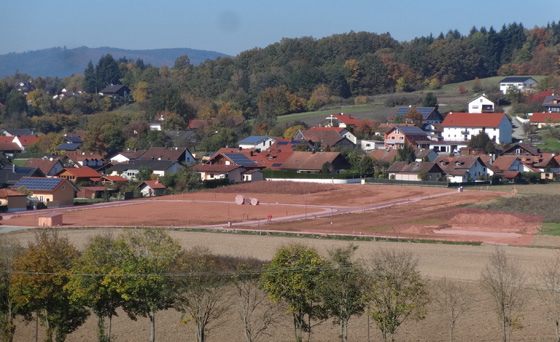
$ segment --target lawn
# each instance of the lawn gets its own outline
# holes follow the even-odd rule
[[[541,229],[541,234],[545,235],[560,236],[560,224],[558,223],[543,223]]]

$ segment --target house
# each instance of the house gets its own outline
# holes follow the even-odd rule
[[[324,150],[328,147],[333,148],[345,147],[354,148],[355,144],[347,138],[340,135],[338,132],[330,130],[299,130],[293,137],[292,139],[297,140],[302,140],[310,142],[314,146],[319,149]]]
[[[117,85],[109,84],[98,93],[102,96],[106,96],[110,97],[119,96],[124,97],[129,96],[131,92],[129,88],[123,85],[119,85],[118,83]]]
[[[138,187],[143,197],[149,197],[160,196],[164,195],[166,187],[157,180],[146,180],[142,182],[138,185]]]
[[[146,153],[147,150],[139,150],[133,149],[135,150],[128,150],[119,152],[110,158],[110,162],[115,163],[127,163],[131,161],[139,159],[142,155]]]
[[[24,211],[27,207],[27,195],[23,193],[9,189],[0,189],[0,211],[5,212]]]
[[[64,167],[62,163],[59,158],[30,158],[25,162],[24,167],[36,167],[40,169],[46,176],[52,176],[63,169]]]
[[[473,136],[485,132],[489,137],[493,141],[500,144],[512,143],[512,126],[505,113],[478,113],[478,114],[459,112],[450,112],[445,118],[442,124],[443,130],[442,136],[444,141],[470,141]]]
[[[322,171],[323,167],[327,162],[330,166],[330,172],[336,173],[342,170],[350,169],[350,165],[346,159],[338,152],[306,152],[294,151],[290,157],[282,164],[281,169],[282,170],[296,171],[302,173],[318,173]]]
[[[485,163],[477,156],[443,156],[441,155],[436,158],[435,162],[446,174],[449,182],[454,183],[459,183],[473,181],[487,176],[488,174]]]
[[[128,180],[132,180],[136,179],[136,175],[139,173],[141,168],[146,168],[152,170],[152,174],[158,177],[162,177],[170,174],[174,174],[184,167],[176,161],[168,160],[136,160],[125,164],[118,164],[114,165],[111,169],[111,176],[117,176],[119,175]]]
[[[65,142],[71,143],[82,144],[83,144],[83,140],[80,138],[76,136],[66,134],[64,137]]]
[[[0,132],[0,134],[2,134],[6,136],[29,136],[34,135],[33,131],[30,129],[1,129]]]
[[[169,161],[173,161],[181,163],[184,162],[188,164],[195,162],[195,158],[187,148],[183,147],[173,147],[169,148],[165,147],[150,147],[145,153],[140,156],[139,160],[158,160],[162,161],[166,160]]]
[[[492,167],[496,169],[498,174],[502,173],[506,171],[513,171],[522,172],[531,171],[525,167],[521,161],[520,157],[515,155],[502,155],[498,157],[491,163]]]
[[[468,103],[468,112],[471,113],[493,113],[495,108],[494,102],[490,101],[484,94],[475,98]]]
[[[412,146],[416,148],[427,148],[429,145],[429,141],[427,133],[420,128],[416,126],[395,126],[385,133],[384,142],[385,148],[389,148],[394,149],[402,148],[405,144]]]
[[[555,127],[560,126],[560,112],[556,113],[533,113],[529,119],[529,123],[533,126],[535,126],[540,129],[547,127]]]
[[[45,174],[37,167],[19,167],[12,163],[11,167],[8,167],[0,169],[0,188],[7,188],[12,186],[18,182],[22,177],[45,177]]]
[[[531,77],[526,77],[512,76],[504,78],[500,82],[500,90],[505,96],[510,88],[516,89],[522,92],[532,91],[538,82]]]
[[[37,139],[37,137],[33,135],[29,135],[31,136],[0,136],[0,143],[13,143],[17,145],[20,149],[21,151],[25,151],[26,148],[31,145],[34,144]]]
[[[269,148],[275,141],[276,140],[267,136],[250,136],[238,142],[238,147],[244,149],[256,149],[263,150]]]
[[[362,139],[361,141],[360,139],[360,147],[365,153],[369,153],[377,149],[384,149],[384,141],[376,140],[366,140]]]
[[[526,155],[537,156],[541,154],[542,153],[538,147],[529,144],[517,143],[506,147],[501,154],[506,155]]]
[[[435,181],[439,180],[443,178],[444,174],[443,170],[439,167],[437,163],[431,162],[415,162],[409,163],[402,161],[397,161],[390,166],[388,170],[389,177],[396,180],[411,181],[421,181],[420,177],[423,172],[426,176],[428,181]]]
[[[352,142],[352,143],[357,144],[357,137],[346,128],[344,127],[310,127],[309,130],[320,131],[333,131],[338,133],[341,137],[345,137]]]
[[[229,179],[233,183],[239,183],[244,181],[243,176],[244,171],[245,172],[249,170],[242,166],[232,164],[228,165],[222,164],[201,164],[193,166],[193,171],[199,173],[202,181],[206,181],[220,179]]]
[[[12,157],[17,153],[22,152],[23,149],[17,144],[13,142],[4,142],[4,140],[7,140],[11,138],[9,137],[0,137],[0,153],[2,152],[7,156]]]
[[[161,114],[160,118],[157,118],[149,122],[149,129],[152,131],[162,131],[163,122],[164,120],[164,116],[162,115]]]
[[[367,154],[369,156],[375,160],[373,161],[379,161],[388,163],[389,165],[393,163],[397,158],[398,157],[398,153],[397,149],[391,149],[389,148],[385,149],[381,149],[375,150]]]
[[[67,179],[73,183],[84,183],[82,182],[91,183],[95,183],[100,182],[102,175],[90,167],[85,166],[83,167],[75,168],[73,167],[65,168],[53,175],[55,177]]]
[[[245,154],[237,152],[219,152],[221,153],[216,153],[210,157],[206,164],[234,165],[248,167],[257,167],[257,163],[249,158]]]
[[[73,183],[63,178],[50,178],[28,177],[23,177],[12,187],[13,191],[23,187],[31,192],[31,196],[42,202],[50,208],[52,207],[69,206],[74,204],[74,199],[78,189]]]
[[[404,119],[408,112],[414,109],[419,112],[422,116],[422,124],[441,123],[443,120],[443,116],[439,112],[437,107],[418,107],[410,106],[408,107],[400,107],[390,116],[390,120],[394,121],[400,117],[402,120],[402,122],[407,122]]]
[[[97,154],[75,153],[67,153],[66,156],[69,160],[71,164],[72,164],[76,167],[90,167],[97,170],[102,167],[106,164],[106,160],[101,155]]]
[[[554,154],[547,153],[543,153],[538,156],[520,156],[521,163],[531,172],[546,173],[556,173],[560,172],[560,167],[559,163],[555,158]]]
[[[545,109],[546,107],[546,112],[551,113],[560,113],[560,95],[551,94],[544,99],[542,105]]]

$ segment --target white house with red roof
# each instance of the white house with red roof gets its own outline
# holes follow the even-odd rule
[[[558,113],[533,113],[531,116],[529,121],[530,125],[538,126],[536,127],[539,129],[541,129],[545,127],[551,127],[560,126],[560,112]]]
[[[158,181],[160,180],[145,180],[138,185],[143,196],[144,197],[149,197],[160,196],[164,195],[165,191],[165,186]]]
[[[442,124],[443,131],[442,136],[444,141],[470,141],[472,137],[484,132],[488,135],[490,139],[499,144],[512,143],[512,126],[505,113],[476,113],[450,112],[445,118]]]

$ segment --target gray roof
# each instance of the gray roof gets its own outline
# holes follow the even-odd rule
[[[257,144],[270,138],[267,136],[250,136],[238,142],[238,144]]]
[[[413,135],[427,135],[427,132],[416,126],[397,126],[393,128],[396,129],[397,129],[406,135],[408,134]]]
[[[531,79],[536,82],[532,77],[517,77],[513,76],[515,77],[507,77],[501,80],[500,83],[515,83],[522,82],[522,83],[530,79]]]

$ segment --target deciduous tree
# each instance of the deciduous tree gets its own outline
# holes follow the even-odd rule
[[[454,331],[459,318],[465,314],[469,310],[470,310],[475,300],[473,293],[463,284],[456,282],[454,282],[446,278],[434,282],[434,293],[432,297],[444,319],[449,326],[449,338],[450,342],[454,342]]]
[[[303,340],[303,334],[311,330],[310,322],[312,318],[324,318],[321,308],[318,304],[319,300],[317,290],[320,275],[324,264],[324,259],[313,249],[299,244],[295,244],[290,246],[282,248],[277,252],[270,263],[264,266],[264,272],[261,277],[261,285],[273,302],[285,301],[288,306],[288,312],[292,314],[294,329],[295,341],[300,342]]]
[[[409,318],[420,320],[425,318],[426,308],[429,301],[429,294],[417,268],[417,260],[410,252],[400,252],[392,250],[379,250],[374,255],[371,261],[370,278],[370,287],[368,293],[368,299],[370,304],[369,311],[370,316],[376,323],[381,332],[383,341],[394,341],[397,330]]]
[[[502,342],[507,342],[511,340],[512,331],[521,327],[521,319],[522,317],[520,312],[524,305],[524,296],[522,291],[526,281],[526,276],[506,255],[502,249],[496,249],[494,253],[490,256],[489,261],[481,275],[481,284],[483,288],[491,297],[501,326],[502,338]]]

